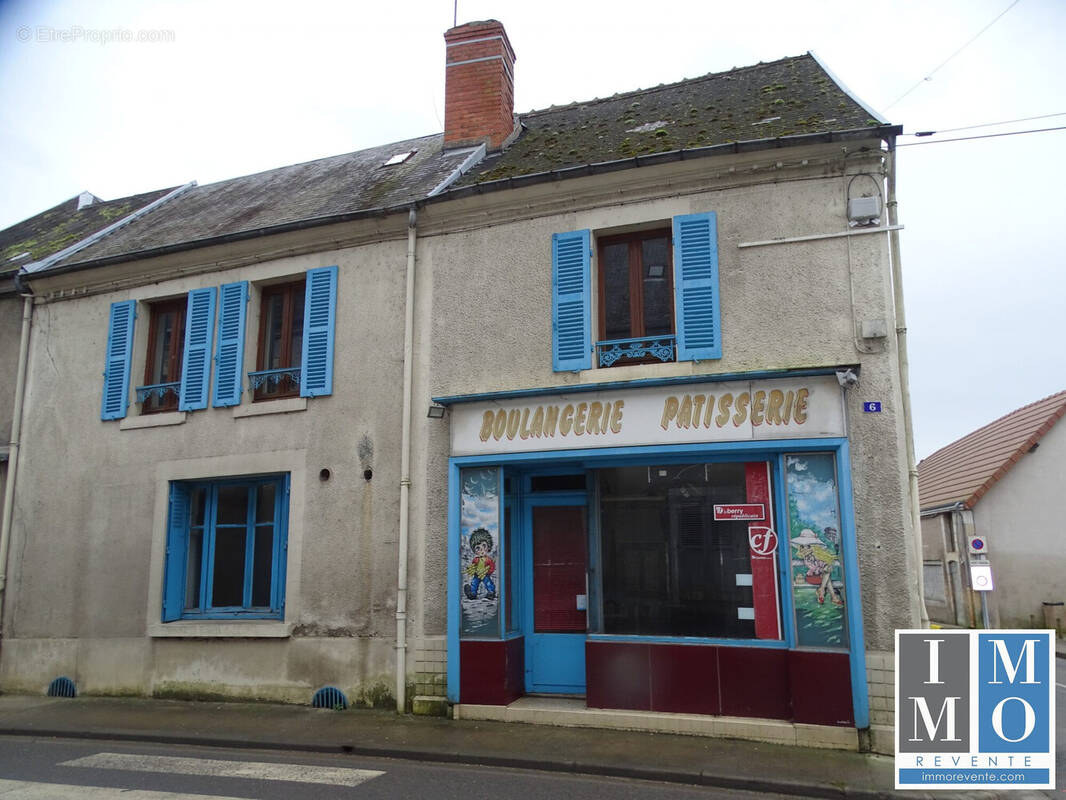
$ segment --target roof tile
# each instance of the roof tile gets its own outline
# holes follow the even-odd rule
[[[921,461],[918,465],[920,504],[923,510],[959,503],[972,508],[986,492],[1066,414],[1066,390],[1016,410],[944,447]]]

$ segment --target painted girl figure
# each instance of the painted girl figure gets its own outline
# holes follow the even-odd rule
[[[811,529],[803,529],[799,537],[792,539],[792,544],[797,547],[797,555],[807,567],[806,583],[818,586],[816,593],[818,603],[823,605],[827,593],[834,604],[843,606],[843,602],[831,579],[832,568],[838,563],[838,558]]]
[[[464,592],[467,598],[471,600],[477,599],[479,592],[480,585],[484,583],[486,593],[484,599],[491,600],[496,599],[496,587],[492,577],[496,568],[495,562],[489,555],[493,547],[493,540],[491,534],[484,528],[477,528],[470,535],[470,545],[474,555],[466,570],[467,575],[471,577],[470,583],[464,585]]]

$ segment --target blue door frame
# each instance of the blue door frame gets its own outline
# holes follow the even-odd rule
[[[806,439],[728,442],[709,444],[664,445],[451,457],[449,461],[449,545],[447,599],[447,695],[450,702],[459,703],[459,693],[460,565],[458,560],[460,519],[459,498],[459,471],[462,467],[496,465],[512,469],[591,469],[610,466],[695,459],[707,461],[765,459],[772,463],[778,531],[787,530],[787,506],[784,495],[783,464],[784,453],[829,452],[835,453],[843,544],[845,590],[849,606],[847,617],[852,696],[855,726],[860,729],[869,727],[869,707],[865,658],[865,646],[854,518],[849,442],[846,438]],[[768,642],[763,646],[796,648],[792,598],[787,579],[783,574],[781,599],[785,638],[784,642]],[[722,641],[721,645],[760,646],[758,642]],[[521,602],[522,616],[532,615],[531,603]],[[595,550],[589,547],[589,569],[595,569]],[[528,527],[523,513],[520,527]],[[780,560],[787,567],[788,558]],[[532,573],[528,565],[524,572]]]

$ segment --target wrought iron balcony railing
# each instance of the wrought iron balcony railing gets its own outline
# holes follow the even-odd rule
[[[598,341],[596,345],[599,367],[611,367],[621,359],[632,360],[646,360],[652,357],[663,362],[675,362],[675,355],[676,335],[667,336],[646,337]]]
[[[177,398],[180,393],[180,382],[171,382],[158,384],[141,386],[135,388],[137,403],[142,404],[154,394],[160,403],[168,392],[173,393]]]
[[[248,375],[252,390],[257,390],[265,384],[270,383],[277,385],[281,382],[283,378],[288,377],[294,386],[300,385],[301,367],[285,368],[257,371],[248,373]]]

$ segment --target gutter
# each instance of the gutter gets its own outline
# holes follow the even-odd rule
[[[16,483],[19,457],[28,354],[34,301],[32,295],[26,294],[24,299],[11,432],[11,438],[7,455],[8,467],[4,495],[2,523],[0,521],[0,640],[3,635],[3,609],[6,596],[7,567],[10,538],[14,508],[14,491]]]
[[[404,340],[400,500],[396,618],[396,708],[398,715],[406,712],[406,660],[407,638],[406,616],[408,580],[410,477],[411,429],[414,311],[417,221],[416,208],[409,208]]]
[[[920,510],[920,516],[924,518],[936,516],[944,513],[964,510],[968,507],[962,500],[957,502]]]
[[[432,203],[570,179],[672,162],[825,143],[858,141],[878,138],[887,141],[902,133],[902,126],[882,125],[868,128],[741,141],[690,149],[683,149],[604,162],[592,163],[449,189],[434,186],[433,195],[391,206],[383,206],[242,231],[55,267],[48,270],[48,275],[57,275],[208,247],[323,226],[407,212],[413,207],[422,208]]]
[[[921,573],[923,553],[917,459],[914,442],[909,382],[909,364],[899,236],[898,203],[896,196],[896,145],[893,137],[888,140],[887,168],[887,200],[890,243],[891,276],[896,317],[896,333],[898,368],[900,376],[901,404],[901,414],[903,423],[908,474],[909,511],[912,527],[912,555],[915,567],[913,571],[916,596],[918,600],[921,628],[928,628],[930,622],[925,602],[924,583]]]

